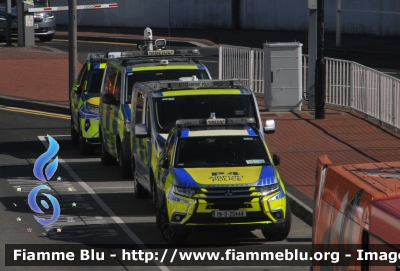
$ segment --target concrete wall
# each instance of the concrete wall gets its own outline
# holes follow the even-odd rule
[[[78,25],[135,27],[184,28],[217,28],[221,29],[232,28],[232,0],[78,0],[78,5],[118,2],[119,8],[111,9],[78,11],[77,19]],[[307,31],[308,25],[308,17],[307,0],[240,0],[240,26],[244,29],[275,30],[296,30]],[[400,36],[400,0],[342,0],[342,9],[375,11],[369,12],[342,11],[342,33],[369,34],[383,36]],[[327,32],[334,32],[336,28],[336,6],[337,0],[325,0],[325,28]],[[56,12],[57,24],[68,24],[68,12]],[[54,6],[63,6],[68,5],[67,0],[52,0]],[[386,12],[398,12],[398,14],[379,13]]]

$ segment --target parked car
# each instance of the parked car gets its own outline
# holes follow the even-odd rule
[[[286,201],[285,186],[276,168],[280,161],[279,156],[270,154],[262,133],[258,130],[255,118],[220,118],[215,113],[211,113],[211,117],[207,119],[180,119],[176,121],[176,125],[170,132],[163,150],[157,159],[158,163],[155,179],[157,184],[157,212],[156,221],[164,239],[169,243],[183,243],[191,231],[220,228],[238,230],[250,230],[260,229],[267,240],[272,241],[282,241],[289,235],[291,224],[291,215],[289,206]]]
[[[56,22],[55,17],[53,13],[49,11],[43,12],[36,12],[33,14],[34,18],[34,25],[35,37],[39,38],[40,41],[51,41],[56,32]],[[0,38],[5,40],[6,34],[7,23],[6,20],[6,0],[0,0]],[[18,35],[17,16],[16,1],[12,0],[11,3],[12,6],[11,13],[12,22],[11,23],[12,37],[17,37]],[[52,6],[50,0],[34,0],[33,2],[35,8],[46,7]]]

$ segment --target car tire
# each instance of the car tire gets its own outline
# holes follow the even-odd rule
[[[125,159],[125,154],[123,148],[123,144],[120,143],[119,145],[118,152],[118,160],[120,171],[120,176],[123,178],[127,178],[132,177],[132,173],[130,161],[127,161],[127,159]]]
[[[147,190],[138,182],[136,173],[135,172],[134,178],[134,182],[135,192],[136,198],[147,198],[149,194]]]
[[[40,35],[42,36],[38,36],[39,40],[42,42],[49,42],[53,39],[53,35]]]
[[[159,218],[159,222],[162,235],[164,239],[167,243],[172,244],[184,243],[188,237],[188,233],[187,232],[179,231],[175,230],[170,227],[170,223],[168,217],[168,213],[167,208],[165,204],[164,203],[161,209],[160,208]]]
[[[155,213],[157,211],[158,207],[158,202],[157,185],[155,180],[152,174],[151,175],[152,191],[152,199]]]
[[[287,211],[286,217],[285,224],[284,228],[277,230],[262,230],[262,232],[264,236],[267,241],[281,241],[286,239],[290,232],[291,226],[291,211],[289,205],[286,205],[287,207],[286,213]]]
[[[101,161],[102,165],[106,166],[110,166],[115,165],[116,161],[116,160],[112,155],[108,153],[106,149],[105,148],[104,143],[101,139]]]
[[[79,143],[79,137],[78,132],[74,129],[74,125],[72,115],[71,116],[71,141],[74,146],[77,146]]]
[[[94,153],[94,146],[86,142],[85,138],[83,138],[82,133],[79,137],[79,146],[80,154],[83,156],[89,155]]]

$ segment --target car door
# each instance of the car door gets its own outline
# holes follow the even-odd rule
[[[105,147],[108,152],[115,155],[115,146],[114,123],[115,125],[114,118],[114,112],[116,108],[116,105],[102,103],[103,109],[102,116],[103,120],[102,125],[104,136]],[[107,75],[106,73],[107,78],[105,80],[105,87],[104,94],[112,94],[115,96],[114,90],[116,79],[118,69],[114,66],[110,66]]]
[[[83,66],[76,80],[72,90],[71,91],[71,117],[72,117],[75,124],[79,126],[78,121],[80,106],[80,99],[83,92],[84,91],[85,83],[88,71],[88,68],[87,61]]]

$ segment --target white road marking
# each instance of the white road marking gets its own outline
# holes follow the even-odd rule
[[[138,244],[140,248],[144,250],[148,249],[135,233],[130,230],[122,220],[122,219],[117,216],[104,202],[93,190],[93,189],[84,182],[72,169],[59,155],[58,157],[58,161],[77,183],[81,185],[81,186],[87,193],[91,195],[96,202],[108,215],[115,223],[119,225],[124,232],[129,236],[134,243]],[[45,136],[38,136],[39,139],[46,148],[48,148],[48,143]],[[164,271],[170,271],[167,267],[158,262],[155,262],[160,269]]]

